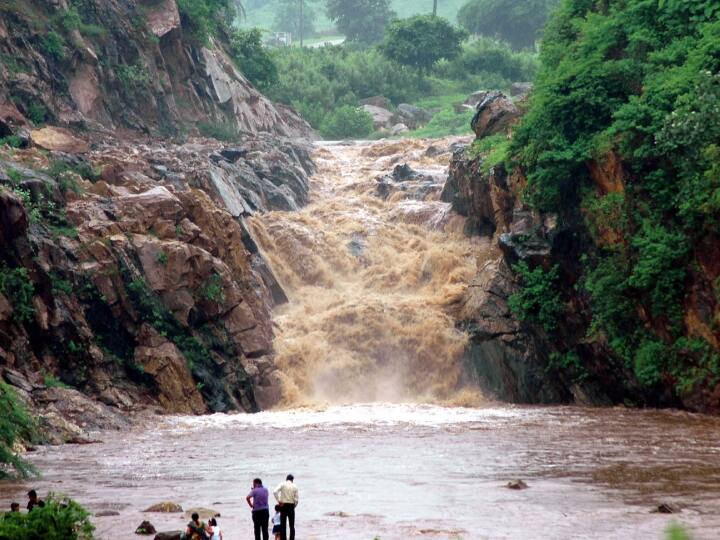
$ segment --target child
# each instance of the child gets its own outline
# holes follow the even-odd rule
[[[272,532],[275,536],[275,540],[281,540],[281,524],[280,505],[275,505],[275,514],[272,519],[273,528]]]
[[[223,534],[220,527],[217,523],[216,518],[212,518],[208,521],[211,528],[212,534],[210,540],[223,540]]]

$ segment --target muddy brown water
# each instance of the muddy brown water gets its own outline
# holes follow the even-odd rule
[[[680,412],[564,407],[517,407],[451,408],[434,405],[382,404],[331,406],[322,410],[300,409],[247,415],[165,418],[152,429],[100,434],[103,444],[40,448],[30,459],[44,472],[42,479],[31,484],[42,492],[62,491],[76,498],[94,512],[115,508],[121,515],[95,518],[100,539],[135,539],[134,528],[147,518],[160,530],[176,529],[185,523],[179,515],[144,514],[140,511],[154,503],[172,499],[187,508],[194,506],[215,507],[222,515],[220,522],[228,539],[252,539],[250,514],[244,500],[253,477],[260,476],[272,488],[291,471],[299,487],[298,539],[391,540],[409,538],[444,539],[568,539],[573,538],[626,539],[662,539],[664,530],[673,519],[688,525],[696,539],[717,539],[720,526],[720,419]],[[30,484],[2,486],[1,505],[20,499]],[[651,514],[651,509],[664,501],[682,506],[680,515]],[[503,484],[520,477],[531,487],[522,491],[507,490]]]
[[[388,141],[347,145],[318,145],[310,205],[298,212],[274,212],[251,219],[252,232],[291,301],[275,312],[277,361],[284,385],[282,409],[253,415],[215,415],[203,417],[166,417],[124,433],[96,433],[102,444],[41,448],[28,456],[44,476],[31,484],[0,484],[0,504],[7,506],[30,488],[67,493],[95,513],[114,509],[119,515],[94,518],[99,538],[109,540],[135,539],[134,528],[147,518],[160,530],[181,529],[186,521],[181,515],[143,514],[142,509],[164,500],[217,509],[226,539],[252,539],[250,515],[245,500],[252,478],[259,476],[272,488],[291,471],[299,484],[298,533],[299,540],[492,539],[661,539],[670,521],[684,522],[698,540],[720,538],[720,419],[678,412],[568,407],[517,407],[493,403],[462,383],[461,356],[467,337],[455,328],[453,314],[477,268],[498,252],[491,240],[463,236],[463,220],[439,200],[439,188],[420,198],[412,190],[393,193],[385,200],[376,197],[376,177],[403,163],[441,180],[446,173],[449,153],[427,152],[430,142]],[[672,516],[650,512],[661,503],[678,504],[683,512]],[[502,486],[519,477],[529,484],[529,489],[515,492]],[[437,149],[458,141],[446,140],[433,143]]]

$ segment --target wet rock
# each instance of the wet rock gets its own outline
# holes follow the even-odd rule
[[[156,534],[153,540],[181,540],[183,535],[183,531],[170,531],[168,532],[161,532]]]
[[[510,95],[513,97],[523,97],[529,95],[533,89],[534,85],[530,82],[513,82],[510,88]]]
[[[408,126],[402,123],[400,123],[393,125],[390,129],[390,134],[393,136],[399,135],[405,133],[407,133],[409,130]]]
[[[19,372],[9,368],[5,368],[2,375],[4,380],[8,383],[28,393],[32,392],[34,387],[27,379],[24,375]],[[0,295],[0,320],[3,320],[2,312],[4,303],[10,306],[4,296]]]
[[[681,513],[682,509],[679,505],[671,503],[662,503],[652,510],[653,513],[672,514]]]
[[[149,535],[156,534],[156,529],[150,521],[144,521],[136,528],[135,533],[137,535]]]
[[[374,105],[366,104],[360,107],[371,116],[373,120],[374,129],[378,130],[382,128],[389,128],[392,124],[392,120],[394,117],[394,113],[389,110]]]
[[[84,153],[88,151],[89,147],[88,143],[77,137],[67,129],[49,126],[31,132],[31,139],[34,144],[46,150],[73,153]]]
[[[519,110],[513,102],[501,92],[490,92],[477,106],[475,114],[471,122],[471,127],[478,138],[481,138],[498,133],[505,132],[520,119],[521,114]]]
[[[508,482],[505,487],[509,489],[516,490],[521,490],[528,489],[529,487],[523,480],[519,479],[515,479]]]
[[[452,204],[453,210],[459,214],[468,217],[465,231],[469,234],[491,235],[498,231],[506,231],[512,218],[512,209],[514,205],[514,198],[509,187],[508,176],[503,166],[498,166],[489,171],[483,171],[482,166],[482,159],[468,159],[464,153],[463,148],[455,153],[449,169],[448,178],[441,194],[441,200]]]
[[[152,505],[142,512],[155,513],[183,513],[184,511],[181,505],[171,501],[165,501]]]
[[[186,510],[185,513],[185,518],[190,519],[193,513],[197,513],[201,520],[208,520],[213,518],[221,517],[221,513],[214,509],[201,507],[194,507]]]
[[[406,198],[418,200],[424,200],[432,194],[437,194],[442,188],[442,180],[430,175],[416,171],[406,164],[400,164],[395,166],[392,173],[385,175],[376,178],[377,185],[376,190],[376,194],[381,198],[386,199],[392,194],[399,192],[403,192]]]
[[[403,123],[411,129],[416,129],[428,123],[432,118],[432,113],[426,110],[416,106],[404,103],[399,105],[395,117],[395,123]]]
[[[487,96],[490,92],[485,90],[481,90],[471,94],[464,102],[459,104],[455,106],[455,111],[459,113],[464,112],[475,111],[477,107]]]
[[[102,511],[95,512],[94,515],[96,517],[108,517],[119,516],[120,514],[121,513],[115,510],[100,510]]]

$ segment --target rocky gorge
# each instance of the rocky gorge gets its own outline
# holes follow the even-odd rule
[[[40,416],[43,435],[50,443],[86,439],[86,430],[127,426],[127,413],[148,407],[162,412],[190,414],[233,410],[256,411],[278,402],[280,389],[272,354],[271,308],[287,299],[245,228],[244,219],[257,212],[297,209],[307,201],[312,129],[290,109],[270,102],[249,84],[227,56],[222,35],[203,45],[184,32],[175,0],[145,3],[130,1],[85,3],[82,24],[67,24],[77,13],[75,3],[11,2],[0,7],[0,135],[7,142],[0,157],[2,263],[0,273],[0,361],[4,378]],[[232,133],[232,144],[198,136],[197,126],[214,125]],[[58,54],[48,54],[49,43],[60,38]]]

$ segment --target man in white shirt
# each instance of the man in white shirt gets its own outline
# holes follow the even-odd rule
[[[288,521],[290,528],[290,536],[289,540],[295,540],[295,509],[299,503],[298,493],[298,489],[294,482],[294,478],[292,474],[288,474],[286,481],[282,483],[275,489],[273,493],[280,507],[281,519],[281,540],[287,540],[286,527]]]

